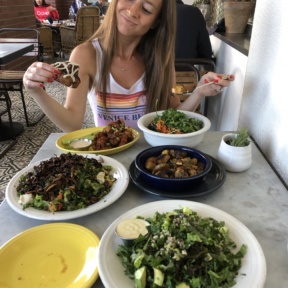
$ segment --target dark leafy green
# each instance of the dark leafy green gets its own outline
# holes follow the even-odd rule
[[[147,287],[153,287],[153,267],[162,271],[165,275],[164,283],[163,287],[175,288],[179,284],[183,282],[190,287],[206,288],[213,287],[231,287],[236,284],[235,278],[241,266],[241,262],[246,252],[246,245],[243,244],[237,252],[235,242],[229,236],[228,229],[222,221],[219,222],[212,218],[200,218],[197,213],[188,208],[185,208],[162,214],[156,212],[153,218],[144,219],[151,224],[147,228],[149,233],[144,236],[140,235],[136,240],[133,246],[119,245],[117,254],[120,258],[125,268],[125,272],[130,278],[134,278],[134,272],[141,267],[145,265],[147,272]]]

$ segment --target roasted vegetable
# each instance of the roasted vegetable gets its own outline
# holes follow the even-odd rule
[[[176,150],[172,149],[163,150],[161,154],[156,156],[149,157],[145,162],[145,168],[153,174],[160,177],[173,178],[184,178],[194,176],[204,171],[205,165],[201,162],[197,160],[199,159],[189,157],[185,151]]]
[[[123,119],[119,119],[119,120],[112,122],[111,122],[100,132],[96,133],[93,142],[93,150],[104,150],[122,146],[134,140],[133,136],[132,129],[125,127],[125,123]]]

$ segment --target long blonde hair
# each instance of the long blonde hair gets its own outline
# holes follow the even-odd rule
[[[137,52],[142,56],[145,67],[145,81],[147,105],[146,112],[165,109],[169,108],[169,100],[173,84],[174,78],[175,43],[176,33],[176,7],[174,0],[162,0],[162,8],[159,14],[156,27],[148,31],[142,38],[137,48]],[[87,41],[91,41],[97,38],[102,41],[103,57],[103,68],[100,76],[101,88],[103,92],[105,102],[106,87],[109,82],[110,66],[116,49],[117,35],[116,8],[118,0],[112,0],[106,14],[103,22],[95,33]]]

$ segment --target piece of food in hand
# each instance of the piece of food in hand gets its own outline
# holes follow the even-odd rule
[[[180,85],[179,84],[175,85],[172,89],[172,93],[175,94],[182,94],[186,93],[186,90],[183,85]]]
[[[81,82],[79,77],[78,75],[79,69],[79,65],[75,63],[68,61],[64,61],[66,62],[57,62],[51,65],[53,66],[59,70],[60,74],[58,74],[56,79],[55,80],[63,84],[68,87],[73,88],[77,88]]]

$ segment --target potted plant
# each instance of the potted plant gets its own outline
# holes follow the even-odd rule
[[[257,0],[224,0],[223,6],[224,12],[225,24],[225,28],[227,33],[244,33],[248,22],[248,20],[252,13],[255,7],[256,1]]]
[[[252,149],[251,140],[249,136],[248,129],[243,128],[233,133],[226,134],[222,137],[217,156],[218,160],[222,163],[226,170],[232,172],[241,172],[247,170],[251,166],[252,162]]]

